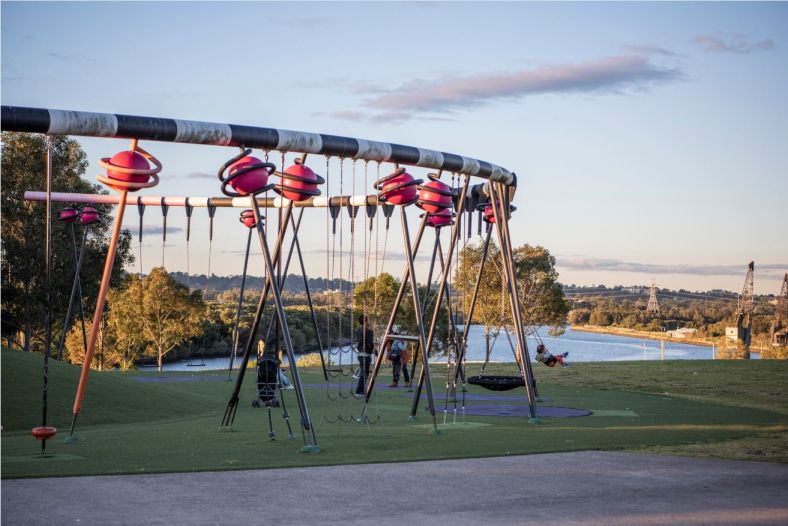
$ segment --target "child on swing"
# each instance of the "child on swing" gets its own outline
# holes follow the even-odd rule
[[[544,364],[549,367],[554,367],[556,363],[560,363],[564,367],[569,367],[569,365],[566,361],[566,357],[568,356],[568,352],[566,352],[561,355],[555,356],[547,350],[544,344],[540,343],[537,348],[536,360]]]

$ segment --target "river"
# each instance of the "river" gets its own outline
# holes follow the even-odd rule
[[[569,353],[568,362],[622,361],[641,360],[661,360],[660,341],[623,336],[577,331],[568,328],[564,334],[558,337],[548,336],[546,327],[538,331],[544,343],[553,354]],[[664,341],[664,360],[696,360],[713,358],[713,348],[670,341]],[[164,364],[164,371],[179,371],[219,370],[228,368],[229,357],[201,359],[183,360]],[[485,357],[484,327],[475,325],[470,329],[468,347],[468,361],[483,361]],[[505,334],[502,330],[492,347],[490,361],[495,362],[514,362],[514,355]],[[536,335],[527,336],[528,349],[533,359],[537,342]],[[341,361],[345,364],[349,358],[346,350]],[[445,362],[445,358],[435,358],[436,362]],[[510,336],[514,343],[514,333]]]

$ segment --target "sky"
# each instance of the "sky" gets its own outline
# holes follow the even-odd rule
[[[643,285],[655,280],[659,287],[690,290],[741,289],[749,260],[756,261],[755,292],[777,294],[788,262],[788,3],[562,3],[114,2],[3,2],[2,9],[2,104],[162,117],[281,128],[364,138],[445,151],[493,162],[519,174],[512,226],[514,244],[540,244],[556,256],[560,280],[567,284]],[[401,274],[405,254],[397,216],[386,236],[383,224],[355,230],[355,274],[350,274],[350,220],[344,216],[332,237],[324,210],[307,210],[300,237],[309,276],[340,276],[358,279],[381,270]],[[209,270],[217,275],[241,274],[246,232],[233,208],[217,211],[213,244],[208,244],[206,210],[194,211],[192,238],[187,248],[183,209],[170,209],[164,261],[169,269],[204,274]],[[145,195],[220,196],[216,170],[236,152],[235,148],[144,142],[164,165],[160,184]],[[143,271],[162,263],[161,211],[150,207],[144,214]],[[126,140],[78,138],[90,160],[89,180],[99,173],[97,160],[128,147]],[[340,186],[340,161],[311,157],[308,164],[329,179],[328,192],[336,196]],[[370,191],[378,166],[356,162],[355,193]],[[424,279],[434,237],[431,231],[417,257],[419,281]],[[343,194],[354,187],[353,161],[344,161],[341,174]],[[262,274],[261,249],[253,244],[250,274]],[[136,231],[139,215],[130,207],[124,225]],[[29,188],[43,189],[43,174],[36,174]],[[415,230],[419,210],[408,209],[411,230]],[[369,273],[362,262],[366,253],[372,256]],[[414,167],[413,176],[426,177],[426,171]]]

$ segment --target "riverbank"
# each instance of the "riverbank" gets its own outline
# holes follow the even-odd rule
[[[574,331],[602,334],[607,334],[653,340],[659,341],[663,340],[667,342],[680,343],[710,347],[714,346],[713,342],[707,340],[702,338],[675,338],[671,337],[665,333],[658,332],[642,331],[625,328],[606,326],[584,325],[579,326],[573,325],[569,327]]]

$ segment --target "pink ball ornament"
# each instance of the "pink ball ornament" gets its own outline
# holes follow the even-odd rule
[[[379,193],[388,204],[395,205],[406,205],[412,203],[417,197],[418,191],[416,185],[411,184],[414,180],[413,176],[405,171],[385,181]]]
[[[135,151],[127,150],[116,153],[109,161],[109,165],[114,167],[135,170],[149,170],[150,166],[149,162],[143,155]],[[148,182],[150,176],[147,174],[141,174],[125,173],[122,171],[115,171],[108,167],[107,176],[111,179],[121,181],[137,183],[144,183]]]
[[[454,224],[454,214],[450,210],[446,209],[438,213],[429,214],[427,221],[427,225],[434,228],[440,228],[446,226],[450,226]]]
[[[292,201],[299,202],[320,194],[319,185],[326,181],[311,169],[300,162],[297,162],[284,170],[281,181],[277,189],[283,197]]]
[[[495,215],[493,211],[493,209],[491,205],[487,205],[489,206],[486,206],[483,213],[484,219],[486,222],[495,224]]]
[[[418,195],[419,199],[416,205],[424,210],[431,213],[438,213],[442,211],[453,207],[453,203],[452,199],[453,193],[450,187],[437,179],[433,179],[418,187]]]
[[[239,220],[243,224],[248,228],[252,228],[256,226],[256,223],[253,210],[248,209],[241,212]]]
[[[80,212],[80,220],[84,225],[88,225],[100,221],[100,215],[96,209],[90,206],[84,206]]]
[[[79,216],[79,212],[76,208],[72,207],[66,207],[61,209],[59,213],[59,220],[65,223],[72,223],[76,221]]]
[[[252,156],[246,156],[233,163],[229,168],[228,183],[237,194],[246,195],[258,192],[259,190],[267,185],[270,174],[268,167],[263,166],[251,169],[244,173],[239,174],[233,179],[233,175],[244,169],[252,168],[255,165],[264,163],[259,159]]]

